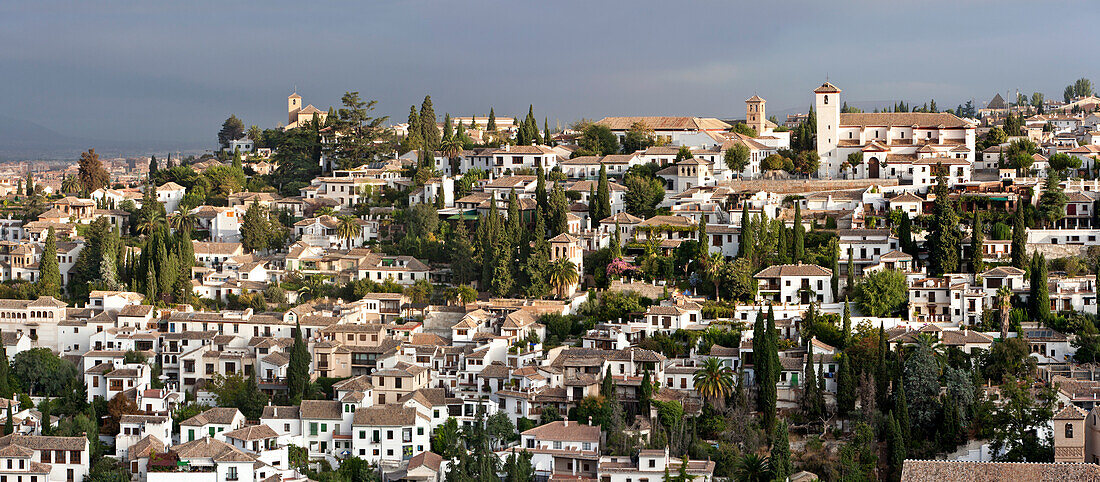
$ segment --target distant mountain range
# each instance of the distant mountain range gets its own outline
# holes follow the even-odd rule
[[[44,126],[21,119],[0,116],[0,161],[67,159],[77,159],[80,153],[94,147],[102,157],[111,158],[147,155],[152,152],[180,151],[185,149],[181,146],[166,142],[130,142],[83,138],[64,135]],[[186,151],[196,151],[191,148]]]

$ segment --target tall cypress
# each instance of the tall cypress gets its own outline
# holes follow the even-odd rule
[[[496,118],[494,109],[491,106],[487,121],[486,130],[489,132],[493,132],[497,131],[498,127],[496,123]]]
[[[550,195],[549,228],[551,237],[568,232],[568,202],[564,191],[560,184],[556,183]]]
[[[842,347],[846,348],[848,346],[851,334],[851,313],[849,299],[845,297],[842,322]]]
[[[176,282],[177,273],[170,264],[164,238],[166,237],[162,230],[158,230],[157,235],[151,238],[155,252],[155,259],[157,274],[157,292],[162,296],[167,296],[172,292],[172,287]]]
[[[546,187],[546,181],[545,170],[541,164],[536,167],[536,200],[538,208],[541,208],[544,213],[549,209],[548,202],[548,193]]]
[[[794,258],[794,262],[801,262],[805,260],[805,253],[804,230],[802,223],[800,203],[796,201],[795,206],[794,235],[793,240]]]
[[[840,416],[846,416],[854,410],[856,397],[856,386],[855,381],[847,354],[841,352],[839,363],[837,377],[837,411]]]
[[[764,356],[768,359],[767,364],[766,382],[763,390],[765,398],[763,414],[765,427],[769,432],[774,429],[776,419],[777,385],[781,369],[781,364],[777,352],[778,336],[775,326],[774,310],[773,306],[769,306],[765,329],[765,351]]]
[[[935,199],[933,204],[932,227],[928,242],[929,262],[928,271],[931,276],[940,276],[958,271],[959,259],[958,215],[948,196],[948,190],[945,179],[941,172],[937,177],[937,184],[935,188]]]
[[[56,297],[60,296],[61,281],[61,277],[58,264],[56,240],[56,235],[54,227],[50,226],[45,240],[43,253],[39,265],[38,295]]]
[[[10,365],[4,345],[0,342],[0,397],[10,399],[13,394],[11,383]]]
[[[789,432],[787,424],[783,421],[778,421],[772,435],[772,445],[770,455],[773,480],[785,481],[792,474],[793,468],[789,438]]]
[[[439,148],[440,142],[440,133],[430,95],[427,95],[424,99],[419,114],[419,119],[421,138],[423,145],[423,149],[430,154]]]
[[[899,369],[899,374],[895,386],[895,397],[894,410],[896,414],[901,431],[903,440],[907,446],[907,437],[911,432],[911,424],[903,379]]]
[[[299,404],[306,394],[309,384],[311,359],[308,346],[303,338],[300,323],[296,323],[294,334],[294,340],[289,355],[289,362],[287,372],[287,385],[289,402],[293,405]]]
[[[451,118],[448,112],[447,114],[446,112],[444,120],[443,132],[441,141],[446,142],[452,139],[453,135],[453,130],[451,124]]]
[[[151,155],[149,164],[148,169],[148,176],[151,178],[158,170],[159,166],[158,161],[155,155]]]
[[[878,332],[878,349],[876,352],[876,364],[874,368],[874,373],[877,404],[880,407],[885,407],[888,396],[886,388],[888,385],[888,372],[886,363],[886,359],[888,352],[888,348],[886,336],[883,324],[880,321],[880,326]]]
[[[848,249],[847,271],[846,286],[846,292],[851,292],[854,288],[854,273],[855,269],[854,254],[854,250],[851,245]]]
[[[596,222],[611,216],[611,203],[609,185],[606,168],[606,165],[601,163],[598,185],[596,193],[598,197],[597,201],[598,213],[599,217]]]
[[[754,376],[758,390],[757,403],[758,410],[763,411],[765,400],[765,385],[770,371],[768,364],[770,358],[766,356],[767,348],[766,322],[763,311],[758,311],[754,324],[753,331],[753,343],[752,352]]]
[[[912,232],[911,221],[906,211],[902,211],[902,215],[897,229],[901,251],[916,258],[916,254],[912,237]]]
[[[1029,299],[1032,310],[1032,316],[1036,321],[1044,322],[1050,318],[1050,304],[1048,280],[1048,269],[1045,257],[1042,253],[1036,253],[1032,258],[1030,273],[1031,271],[1030,294]]]
[[[839,247],[838,238],[834,237],[829,240],[830,256],[830,266],[831,272],[830,285],[834,302],[839,298]]]
[[[410,106],[410,111],[407,123],[408,123],[407,134],[405,141],[405,146],[411,150],[418,150],[422,148],[422,133],[418,114],[415,105]]]

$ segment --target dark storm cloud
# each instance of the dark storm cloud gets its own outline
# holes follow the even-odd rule
[[[319,2],[23,2],[0,3],[0,76],[6,117],[23,117],[71,136],[131,141],[151,139],[209,147],[222,120],[230,114],[266,128],[285,121],[285,97],[296,86],[307,102],[325,109],[349,89],[379,101],[378,112],[399,121],[430,92],[438,114],[486,114],[491,104],[499,115],[523,114],[534,103],[537,117],[565,123],[578,118],[636,114],[682,114],[736,116],[742,112],[744,99],[756,93],[766,98],[770,110],[803,109],[812,101],[809,91],[827,76],[853,101],[904,100],[922,102],[935,97],[942,108],[1016,89],[1059,97],[1063,86],[1081,76],[1096,77],[1096,58],[1086,49],[1099,9],[1088,2],[952,2],[739,2],[573,1],[425,2],[411,1]]]

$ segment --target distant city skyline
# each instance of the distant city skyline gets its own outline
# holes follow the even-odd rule
[[[533,103],[537,119],[565,125],[577,119],[621,115],[685,115],[736,117],[743,115],[743,101],[755,93],[768,100],[769,113],[806,110],[812,101],[811,90],[828,77],[851,103],[902,100],[918,105],[935,97],[942,110],[973,99],[980,104],[998,93],[1035,92],[1060,100],[1064,86],[1083,76],[1100,81],[1096,66],[1074,47],[1094,19],[1081,14],[1091,3],[1036,4],[1021,2],[923,2],[907,4],[794,2],[743,5],[720,2],[556,2],[553,7],[522,2],[372,2],[368,4],[267,2],[245,6],[203,1],[162,5],[113,1],[108,5],[45,1],[0,5],[0,40],[9,47],[0,52],[0,82],[5,89],[5,116],[39,124],[66,136],[125,142],[161,142],[196,148],[213,147],[221,122],[231,114],[266,129],[286,122],[285,99],[296,87],[304,102],[325,110],[349,90],[378,101],[377,115],[389,115],[393,123],[403,122],[411,106],[430,93],[438,115],[486,115],[491,105],[500,116],[524,115]],[[1042,19],[1057,19],[1056,28],[1037,24]]]

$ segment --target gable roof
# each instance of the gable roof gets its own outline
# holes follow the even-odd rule
[[[800,264],[775,265],[764,269],[757,273],[754,278],[771,278],[789,276],[832,276],[832,270],[813,264]]]

